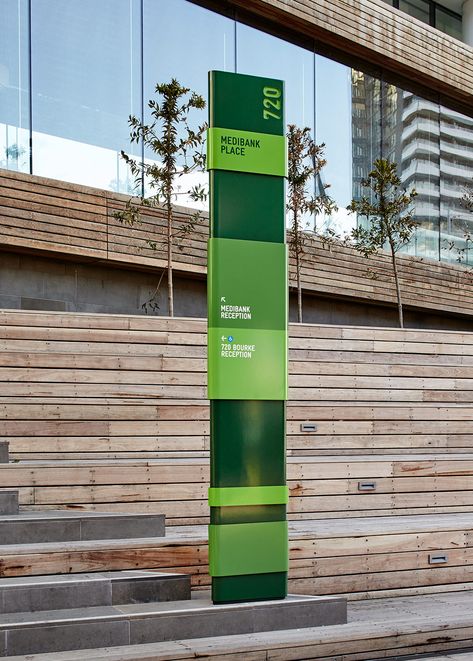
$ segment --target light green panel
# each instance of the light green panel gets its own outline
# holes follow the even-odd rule
[[[275,522],[266,522],[218,525],[209,525],[209,572],[211,576],[228,576],[283,572],[288,571],[288,526],[286,521],[277,521]]]
[[[281,504],[287,504],[289,500],[289,491],[287,486],[260,486],[258,487],[226,487],[220,488],[210,487],[208,493],[208,499],[210,507],[251,506]]]
[[[287,400],[287,332],[283,330],[238,329],[233,331],[227,328],[208,328],[208,399],[251,400]]]
[[[207,138],[207,170],[217,169],[287,177],[287,140],[285,136],[271,134],[214,127],[208,129]]]
[[[238,329],[254,328],[276,330],[286,330],[288,313],[287,286],[287,246],[282,244],[258,241],[249,241],[213,238],[208,241],[208,312],[209,326],[230,329],[233,333]]]

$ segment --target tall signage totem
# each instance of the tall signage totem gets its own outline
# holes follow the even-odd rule
[[[211,522],[209,529],[209,562],[214,603],[283,598],[287,595],[288,544],[286,507],[288,500],[285,464],[285,413],[287,394],[287,247],[285,243],[285,178],[287,174],[287,154],[284,117],[284,88],[283,81],[217,71],[210,73],[210,114],[207,155],[210,178],[210,236],[208,254],[208,395],[211,402],[211,485],[209,491]]]

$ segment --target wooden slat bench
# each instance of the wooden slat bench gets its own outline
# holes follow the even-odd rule
[[[290,325],[290,400],[288,404],[288,482],[290,489],[291,558],[290,585],[295,592],[349,594],[355,597],[472,588],[473,482],[473,339],[469,333]],[[40,545],[34,548],[0,548],[4,575],[144,567],[177,568],[192,574],[195,589],[208,587],[206,542],[209,429],[209,411],[206,396],[206,332],[204,320],[3,311],[0,315],[0,397],[1,437],[9,441],[13,462],[0,467],[0,488],[19,488],[22,507],[29,509],[75,508],[102,511],[165,512],[169,528],[168,539],[87,544],[77,547]],[[447,554],[447,562],[430,566],[428,555],[432,553]],[[304,431],[303,423],[316,424],[315,432]]]
[[[104,262],[111,267],[122,266],[139,270],[160,269],[166,266],[165,223],[164,212],[159,209],[147,209],[140,222],[132,227],[120,223],[114,215],[129,197],[111,192],[0,169],[0,249],[29,252],[35,254],[53,254],[60,258]],[[388,255],[373,256],[369,261],[347,246],[324,247],[320,240],[314,240],[308,234],[302,267],[301,280],[305,292],[326,297],[337,297],[392,307],[396,302],[395,286]],[[470,316],[473,304],[473,293],[465,269],[457,265],[400,255],[398,260],[401,285],[405,305],[423,311]],[[207,270],[208,219],[204,213],[189,236],[177,237],[173,260],[175,272],[186,276],[205,278]],[[176,226],[188,224],[191,218],[190,209],[175,207]],[[290,258],[290,284],[295,285],[294,260]],[[151,249],[146,241],[150,238],[156,241],[156,250]]]
[[[390,596],[471,590],[473,586],[473,514],[441,515],[432,516],[378,517],[329,521],[299,521],[290,523],[290,557],[289,590],[296,593],[345,595],[352,599],[379,598]],[[209,589],[207,560],[207,530],[205,526],[178,526],[169,529],[165,538],[156,538],[0,546],[0,576],[12,576],[86,572],[137,568],[159,568],[163,570],[190,573],[194,589]],[[429,564],[431,554],[448,556],[445,564]]]
[[[153,458],[167,455],[198,457],[208,452],[208,403],[206,397],[205,322],[201,320],[5,311],[0,312],[0,411],[3,422],[2,435],[9,440],[14,459]],[[467,333],[290,325],[290,399],[288,407],[288,449],[290,456],[387,454],[470,453],[473,447],[473,433],[470,423],[473,412],[473,336]],[[309,434],[300,427],[305,422],[315,422],[317,431]]]

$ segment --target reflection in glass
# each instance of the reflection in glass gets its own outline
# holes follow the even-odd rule
[[[235,23],[230,19],[195,5],[185,0],[144,0],[143,34],[144,60],[144,95],[146,100],[152,96],[156,84],[176,78],[180,83],[208,99],[208,71],[212,69],[228,71],[235,71]]]
[[[237,72],[245,74],[281,79],[285,81],[285,116],[286,124],[294,124],[300,128],[309,127],[313,137],[314,133],[314,53],[295,45],[242,24],[237,23]],[[315,219],[308,213],[302,223],[307,229],[312,229]],[[315,181],[309,188],[311,195],[315,189]]]
[[[29,139],[30,135],[29,100],[29,67],[28,44],[28,0],[3,0],[0,4],[0,23],[2,30],[0,41],[0,168],[25,172],[29,172],[30,164]]]
[[[317,229],[328,227],[341,234],[347,233],[356,222],[355,217],[347,213],[346,208],[352,198],[352,122],[351,69],[319,55],[315,55],[315,68],[316,92],[316,118],[315,139],[318,144],[325,143],[325,155],[327,162],[321,173],[321,185],[330,184],[327,192],[337,204],[339,210],[332,214],[330,218],[317,219]]]
[[[34,173],[127,192],[132,184],[119,157],[120,149],[130,150],[127,118],[129,114],[141,115],[141,16],[139,0],[102,0],[98,3],[94,0],[35,0],[32,4],[32,37],[33,129]]]
[[[440,167],[442,172],[440,193],[441,197],[441,259],[447,261],[456,261],[459,257],[469,265],[473,264],[473,257],[470,246],[465,243],[465,235],[473,233],[473,214],[465,208],[462,198],[466,190],[471,190],[473,182],[473,119],[464,115],[440,106]],[[465,254],[459,254],[458,249],[468,249],[470,247],[470,254],[465,250]]]
[[[313,133],[314,125],[314,55],[309,51],[293,44],[237,22],[237,72],[245,74],[281,79],[285,81],[285,103],[286,123],[295,125],[301,128],[309,127]]]
[[[399,4],[399,8],[403,11],[429,25],[430,21],[430,12],[429,3],[424,0],[400,0]]]
[[[208,71],[213,70],[235,71],[235,21],[183,0],[144,0],[143,42],[144,56],[143,74],[144,82],[145,122],[149,122],[150,117],[147,105],[148,99],[153,98],[156,84],[166,82],[176,77],[180,84],[203,96],[208,103]],[[196,173],[181,177],[179,184],[184,192],[197,184],[206,185],[208,180],[207,173]],[[177,204],[207,209],[208,203],[200,204],[183,195],[176,200]],[[200,125],[207,121],[208,111],[195,112],[190,118],[191,125]],[[145,156],[150,163],[154,156],[152,152],[146,151]]]
[[[436,6],[435,11],[435,27],[445,33],[461,41],[463,37],[462,30],[462,23],[461,16],[451,13],[439,6]]]
[[[358,199],[369,194],[360,182],[367,177],[375,160],[381,157],[382,130],[381,119],[381,81],[360,71],[352,70],[352,149],[353,159],[352,198]]]
[[[412,254],[438,259],[439,251],[439,132],[438,105],[392,85],[385,85],[383,97],[383,156],[397,162],[399,178],[407,191],[415,189],[418,194],[414,201],[413,205],[419,226],[410,244],[403,249]]]

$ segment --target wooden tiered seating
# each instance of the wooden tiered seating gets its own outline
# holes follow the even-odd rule
[[[291,523],[291,588],[299,592],[362,595],[469,588],[473,522],[473,387],[473,336],[466,333],[294,325],[290,329],[290,401],[288,405],[288,481],[291,493],[289,516]],[[3,574],[40,573],[135,567],[174,567],[192,574],[195,587],[208,586],[206,545],[209,427],[206,393],[205,320],[4,311],[0,313],[0,400],[3,440],[8,440],[13,461],[0,467],[0,488],[19,488],[23,509],[69,508],[102,511],[165,512],[170,530],[166,541],[144,540],[135,547],[103,543],[74,550],[37,547],[33,549],[1,548]],[[444,563],[428,557],[446,555]],[[306,423],[316,425],[313,431],[303,430]]]
[[[108,266],[124,266],[135,269],[156,269],[166,266],[166,242],[161,240],[166,231],[164,213],[158,209],[147,209],[140,222],[132,227],[121,224],[114,215],[130,197],[107,191],[6,170],[0,170],[0,249],[38,252],[66,259],[106,261]],[[396,296],[389,255],[373,256],[368,262],[351,248],[344,246],[324,247],[320,241],[307,237],[301,275],[302,286],[307,293],[325,296],[339,296],[354,300],[385,305],[396,305]],[[473,303],[473,293],[467,272],[462,266],[398,255],[401,288],[405,305],[429,312],[470,315]],[[186,277],[205,277],[207,266],[208,219],[204,213],[201,220],[193,223],[193,233],[175,237],[174,271]],[[175,206],[175,219],[178,227],[187,225],[191,219],[189,209]],[[295,284],[294,263],[290,261],[290,283]],[[156,249],[151,249],[146,242],[150,237],[157,242]]]

